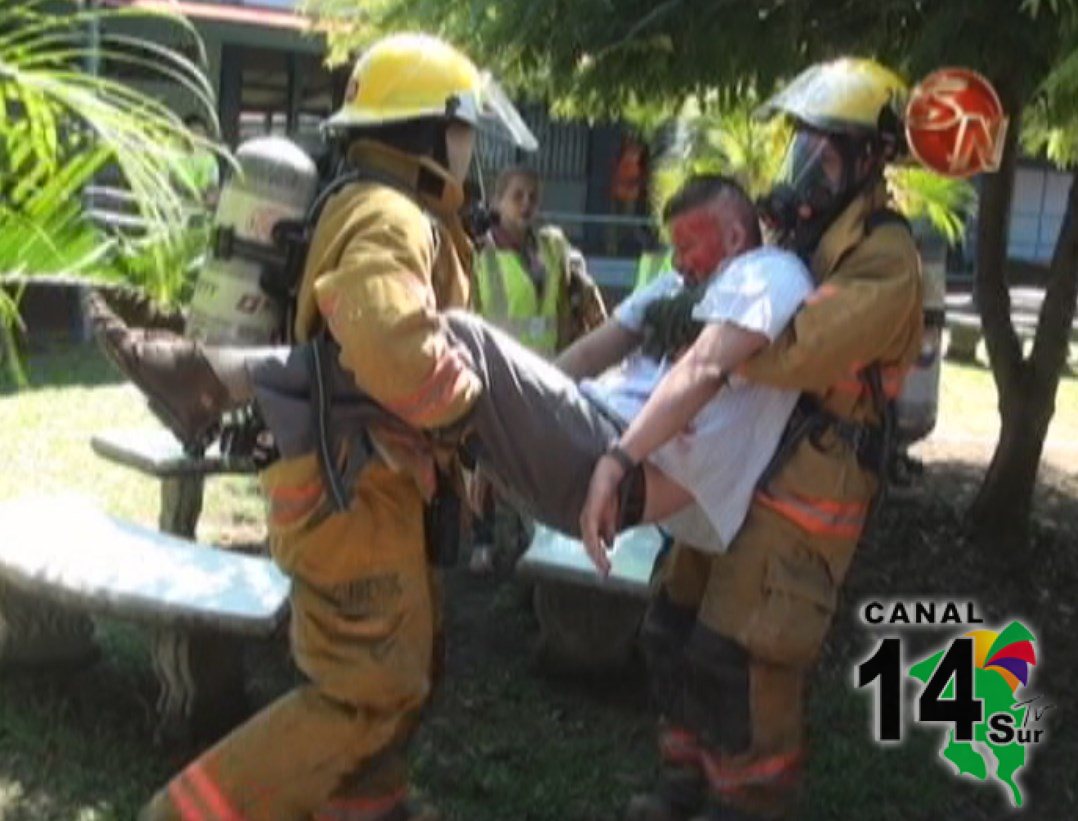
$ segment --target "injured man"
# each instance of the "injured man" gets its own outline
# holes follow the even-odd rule
[[[749,383],[736,375],[736,367],[779,335],[813,287],[809,271],[794,254],[762,246],[752,201],[730,178],[708,175],[690,179],[664,209],[680,274],[668,273],[622,302],[608,322],[566,350],[555,364],[548,362],[485,321],[464,311],[438,314],[450,354],[461,358],[477,376],[484,390],[464,418],[449,430],[418,430],[406,424],[361,390],[330,335],[289,348],[236,348],[208,346],[169,332],[128,328],[99,296],[91,296],[90,313],[105,352],[148,396],[152,410],[187,444],[203,440],[225,411],[254,401],[282,459],[322,452],[327,495],[346,507],[354,479],[368,458],[400,462],[400,452],[432,453],[449,443],[537,521],[574,536],[581,535],[581,516],[595,464],[650,402],[662,381],[680,369],[705,369],[711,393],[681,429],[641,465],[631,465],[620,487],[616,529],[654,521],[683,542],[708,551],[724,551],[742,523],[758,480],[776,448],[798,397],[797,392]],[[592,554],[601,571],[609,566]]]

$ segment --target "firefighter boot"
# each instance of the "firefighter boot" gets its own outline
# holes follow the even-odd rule
[[[660,781],[655,791],[636,795],[631,798],[624,816],[624,821],[685,821],[699,812],[704,802],[705,786],[703,776],[697,768],[689,766],[663,766]]]
[[[209,364],[199,343],[166,330],[129,328],[100,295],[91,292],[86,301],[86,310],[99,344],[108,357],[147,397],[150,408],[189,450],[200,450],[211,440],[218,426],[222,412],[229,407],[229,394]]]
[[[181,310],[166,308],[152,299],[140,288],[125,284],[109,284],[95,287],[94,293],[99,294],[114,314],[130,327],[148,329],[162,329],[180,334],[184,333],[186,320]]]

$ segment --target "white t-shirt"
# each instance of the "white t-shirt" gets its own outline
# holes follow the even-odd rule
[[[646,402],[672,363],[665,360],[660,361],[637,352],[632,354],[598,378],[582,380],[580,387],[584,394],[627,422],[634,418]],[[675,295],[685,288],[681,276],[673,271],[666,271],[642,288],[633,292],[615,308],[614,319],[623,327],[636,334],[642,334],[646,308],[654,301]]]
[[[756,483],[775,450],[799,393],[748,382],[736,376],[701,410],[687,428],[652,454],[649,460],[693,495],[697,504],[661,523],[674,537],[697,548],[717,552],[725,550],[740,527],[749,508]],[[753,250],[730,260],[715,276],[693,312],[694,319],[707,323],[729,322],[774,340],[789,322],[813,287],[810,273],[798,257],[780,249],[767,247]],[[638,414],[670,365],[637,354],[599,379],[581,382],[581,391],[628,422]],[[647,304],[684,288],[679,275],[670,272],[629,297],[615,312],[615,319],[628,329],[640,333]]]

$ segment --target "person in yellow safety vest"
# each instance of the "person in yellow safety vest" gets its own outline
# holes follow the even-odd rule
[[[406,461],[399,444],[371,430],[380,458],[370,459],[347,490],[352,496],[344,510],[327,503],[329,493],[316,455],[282,458],[262,472],[273,558],[292,579],[291,632],[293,655],[307,680],[196,759],[151,800],[142,818],[193,821],[305,819],[431,819],[434,812],[413,807],[408,799],[405,748],[430,693],[438,657],[438,587],[431,560],[439,533],[430,505],[438,478],[454,470],[453,460]],[[413,34],[388,36],[372,45],[355,65],[341,108],[326,126],[344,144],[348,163],[359,177],[330,197],[315,227],[299,290],[295,332],[300,341],[327,332],[340,347],[340,363],[378,403],[417,429],[450,426],[465,416],[483,387],[450,346],[438,312],[469,305],[472,248],[458,217],[477,127],[497,126],[530,151],[537,144],[502,91],[463,54],[435,37]]]
[[[660,274],[674,270],[673,251],[663,248],[659,248],[643,252],[638,261],[636,275],[633,287],[634,291],[639,290],[657,278]]]
[[[606,309],[598,289],[587,273],[583,256],[569,243],[561,230],[554,226],[535,227],[541,196],[540,178],[535,171],[524,166],[514,166],[503,170],[496,181],[494,205],[498,217],[477,257],[475,306],[478,313],[536,352],[551,357],[606,320]]]
[[[478,313],[533,350],[549,359],[606,320],[606,310],[600,291],[588,275],[583,257],[556,226],[534,226],[541,202],[541,181],[535,170],[519,164],[503,170],[496,180],[493,203],[497,218],[477,256],[475,306]],[[506,558],[505,564],[513,563],[530,529],[522,517],[504,500],[495,499],[492,491],[486,490],[482,514],[473,523],[470,569],[479,574],[494,570],[496,554]]]
[[[731,378],[802,391],[803,395],[776,455],[761,481],[744,524],[725,554],[710,555],[678,543],[666,561],[640,633],[662,717],[659,748],[663,774],[655,792],[634,797],[626,817],[635,821],[691,818],[724,820],[781,817],[791,810],[804,759],[804,691],[806,677],[820,651],[835,610],[838,592],[883,486],[890,415],[887,402],[898,395],[904,374],[918,355],[922,330],[922,288],[919,257],[907,224],[887,208],[883,167],[903,150],[900,116],[907,88],[894,73],[868,60],[843,59],[809,68],[764,105],[764,113],[787,115],[795,125],[782,173],[760,208],[772,236],[808,261],[818,286],[783,334],[730,375],[703,363],[679,362],[617,444],[624,458],[603,457],[596,465],[581,527],[589,551],[601,556],[609,510],[617,505],[610,492],[626,471],[673,435]]]

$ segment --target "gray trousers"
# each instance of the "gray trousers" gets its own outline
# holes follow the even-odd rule
[[[623,424],[584,396],[573,380],[547,361],[475,315],[459,310],[443,314],[450,340],[465,352],[485,389],[466,418],[451,432],[431,432],[431,436],[462,436],[463,455],[475,461],[517,507],[544,524],[571,535],[579,536],[579,519],[595,463],[609,445],[622,433]],[[407,426],[356,388],[353,378],[340,367],[332,341],[323,345],[319,363],[314,362],[311,342],[294,347],[285,361],[269,360],[252,364],[249,369],[258,407],[283,457],[298,456],[320,447],[320,438],[328,439],[327,453],[349,453],[341,473],[346,488],[373,452],[364,430],[372,423]],[[643,473],[637,470],[623,485],[624,526],[635,523],[643,501]],[[327,399],[321,435],[317,397],[320,387]]]

